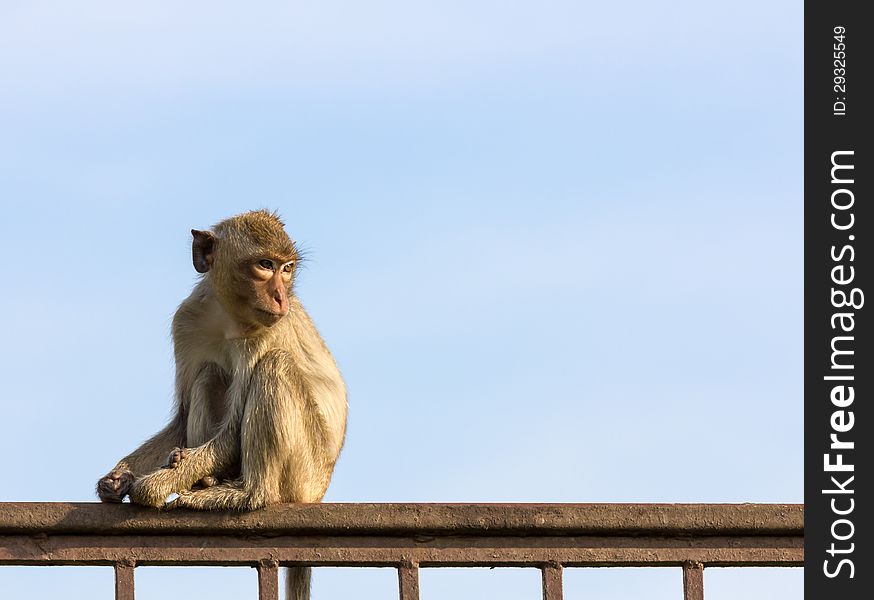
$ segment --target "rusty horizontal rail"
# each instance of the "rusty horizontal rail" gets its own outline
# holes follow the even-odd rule
[[[277,599],[277,566],[373,566],[398,568],[401,600],[418,599],[418,567],[469,566],[537,567],[542,570],[544,599],[561,600],[563,567],[616,566],[681,566],[686,599],[703,599],[703,568],[715,566],[800,566],[803,561],[803,506],[792,504],[340,504],[280,505],[245,513],[178,511],[164,513],[130,505],[31,503],[0,503],[0,565],[113,565],[116,570],[116,598],[133,599],[134,567],[142,565],[207,565],[258,567],[262,599]]]
[[[801,535],[803,527],[803,505],[797,504],[539,504],[444,504],[354,503],[277,505],[251,512],[203,512],[183,510],[163,512],[126,504],[76,503],[0,503],[0,534],[21,533],[72,534],[215,534],[238,533],[242,530],[260,534],[281,533],[314,534],[383,534],[440,533],[506,535],[585,535],[589,534],[636,535]]]

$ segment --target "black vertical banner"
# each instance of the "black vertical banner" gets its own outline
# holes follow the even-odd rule
[[[804,370],[805,384],[805,598],[847,600],[874,597],[874,566],[872,562],[871,493],[862,491],[874,489],[874,475],[870,467],[874,453],[874,432],[871,405],[874,400],[874,360],[871,349],[874,342],[871,324],[874,307],[874,259],[872,253],[874,186],[874,164],[870,150],[871,127],[869,114],[874,108],[869,81],[874,75],[874,63],[871,58],[874,23],[863,18],[861,1],[817,2],[805,2],[804,50],[805,140],[804,160],[805,260]]]

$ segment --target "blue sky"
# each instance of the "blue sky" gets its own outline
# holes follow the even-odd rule
[[[443,2],[206,3],[10,2],[0,4],[0,248],[4,286],[0,300],[7,343],[0,350],[0,375],[5,385],[0,450],[9,459],[0,501],[90,501],[96,477],[165,422],[171,403],[173,373],[168,322],[193,283],[189,231],[252,208],[276,208],[311,258],[296,287],[342,367],[350,392],[349,433],[327,501],[801,502],[802,496],[802,5],[798,2],[669,3]],[[423,574],[423,598],[537,598],[537,571],[449,571]],[[111,598],[110,569],[1,568],[0,586],[21,599],[73,592],[73,597]],[[678,570],[576,571],[568,575],[568,598],[678,597]],[[138,598],[165,597],[174,589],[213,590],[218,599],[252,592],[255,578],[249,570],[138,569]],[[709,598],[798,598],[801,570],[711,570],[705,574]],[[395,575],[386,569],[316,573],[316,597],[394,597]]]

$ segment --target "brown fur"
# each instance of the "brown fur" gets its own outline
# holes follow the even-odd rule
[[[280,502],[319,502],[325,494],[344,440],[347,408],[345,386],[333,358],[292,289],[297,252],[277,215],[257,210],[225,220],[208,232],[194,231],[193,258],[197,270],[206,274],[175,313],[172,330],[176,363],[176,413],[170,424],[121,461],[96,486],[101,501],[119,502],[128,494],[133,502],[153,507],[176,508],[249,510]],[[308,597],[308,569],[297,569],[287,578],[295,598]],[[264,260],[272,261],[271,270],[258,266]],[[175,492],[179,497],[167,504],[167,498]]]

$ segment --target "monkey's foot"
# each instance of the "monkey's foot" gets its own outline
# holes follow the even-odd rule
[[[133,473],[127,470],[114,470],[98,481],[96,488],[96,492],[99,498],[103,502],[113,502],[117,503],[122,502],[123,498],[128,494],[135,480]]]
[[[169,455],[166,463],[163,468],[175,469],[179,466],[181,462],[187,458],[190,452],[188,448],[183,448],[177,447],[172,450]]]

